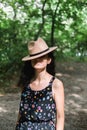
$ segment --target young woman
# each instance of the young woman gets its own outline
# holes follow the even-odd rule
[[[52,53],[57,47],[51,47],[49,48],[43,39],[39,38],[38,37],[37,41],[31,41],[28,45],[29,55],[23,58],[22,60],[25,61],[25,64],[23,69],[22,72],[19,83],[19,86],[22,86],[22,90],[21,97],[20,106],[17,124],[16,126],[16,130],[63,130],[64,128],[64,89],[63,84],[60,80],[55,77],[54,66],[54,61]]]

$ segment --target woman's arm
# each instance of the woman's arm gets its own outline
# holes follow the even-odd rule
[[[16,122],[16,126],[18,124],[21,116],[19,112],[18,114],[17,121]]]
[[[64,130],[64,89],[63,84],[60,80],[56,79],[55,78],[53,85],[53,92],[54,98],[56,105],[56,113],[57,111],[56,120],[57,118],[56,125],[56,130]]]
[[[21,116],[20,112],[20,108],[19,106],[19,110],[17,118],[16,124],[18,124]],[[21,95],[24,89],[22,86],[21,91]]]

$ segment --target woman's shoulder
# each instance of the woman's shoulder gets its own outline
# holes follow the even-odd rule
[[[59,80],[56,76],[53,83],[53,89],[56,90],[63,89],[64,87],[63,83],[60,79]]]
[[[63,97],[64,93],[64,86],[62,81],[56,77],[55,78],[52,85],[52,89],[53,97],[54,99],[58,98],[58,94],[59,96],[62,95]]]

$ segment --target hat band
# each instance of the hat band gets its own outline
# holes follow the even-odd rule
[[[49,48],[41,52],[33,54],[30,54],[30,56],[35,56],[43,53],[49,50]]]

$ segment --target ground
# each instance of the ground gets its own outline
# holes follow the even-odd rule
[[[65,93],[65,129],[63,130],[87,130],[87,63],[71,62],[61,62],[56,64],[56,75],[59,79],[63,81]],[[19,92],[13,93],[0,94],[0,130],[15,130],[15,125],[17,118],[18,110],[20,99],[20,89]],[[17,89],[15,88],[13,87],[13,89]],[[15,84],[13,84],[14,87]],[[12,82],[14,83],[14,81]],[[11,88],[12,90],[12,87]],[[8,91],[9,93],[9,90]]]

